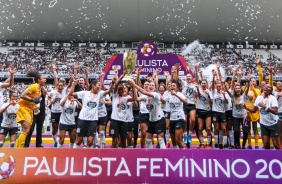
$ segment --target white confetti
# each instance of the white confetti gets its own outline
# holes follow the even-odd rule
[[[49,5],[49,9],[50,8],[54,7],[57,3],[57,0],[52,0]]]

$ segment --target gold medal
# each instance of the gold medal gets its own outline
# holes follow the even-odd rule
[[[118,112],[121,112],[121,109],[119,107]]]

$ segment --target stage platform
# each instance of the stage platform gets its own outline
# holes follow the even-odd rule
[[[47,149],[27,148],[2,148],[0,151],[0,182],[3,183],[104,183],[203,183],[215,184],[222,183],[234,184],[240,183],[250,183],[263,184],[267,182],[273,184],[281,184],[282,174],[282,156],[281,151],[263,150],[224,150],[176,149],[113,149],[109,148],[105,149],[95,149],[81,148],[75,149],[67,148],[63,149],[51,148]]]
[[[42,140],[43,144],[42,144],[44,148],[53,148],[54,141],[51,135],[44,135]],[[199,140],[195,137],[197,136],[193,136],[192,140],[191,149],[195,148],[196,149],[199,145]],[[107,136],[106,140],[105,138],[106,147],[110,148],[112,141],[111,137]],[[66,136],[64,143],[64,148],[68,148],[69,147],[70,139],[67,137]],[[35,143],[36,139],[34,136],[31,138],[30,147],[35,147]],[[138,138],[137,144],[137,148],[140,148],[140,138]],[[261,139],[259,139],[259,146],[261,149],[263,145]],[[4,147],[9,147],[10,142],[8,141],[6,141]],[[154,138],[154,147],[156,147],[157,142],[157,138]],[[254,139],[252,139],[252,143],[253,149],[255,144]],[[172,145],[170,140],[171,147],[169,148],[172,148]],[[247,144],[246,146],[248,146]]]

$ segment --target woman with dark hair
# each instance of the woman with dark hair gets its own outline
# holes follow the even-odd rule
[[[161,148],[166,148],[164,138],[164,134],[166,127],[165,128],[165,123],[164,114],[161,108],[161,97],[159,93],[155,92],[155,83],[150,81],[149,86],[149,92],[135,84],[134,81],[129,81],[130,85],[135,88],[139,91],[144,95],[137,97],[136,93],[134,93],[134,101],[144,101],[146,105],[145,107],[149,110],[149,119],[148,126],[146,134],[146,147],[149,148],[153,148],[153,134],[157,134],[160,147]],[[141,105],[140,108],[141,110]]]
[[[59,126],[59,130],[60,136],[59,141],[58,148],[62,148],[64,143],[66,131],[68,131],[68,132],[70,139],[70,148],[73,148],[75,140],[76,134],[75,115],[75,109],[77,108],[81,108],[82,106],[82,104],[76,99],[72,96],[71,95],[67,95],[60,101],[60,105],[62,106],[62,113],[61,113],[59,122],[60,122]]]
[[[100,148],[104,148],[105,146],[105,141],[106,135],[105,131],[107,122],[107,111],[106,104],[111,104],[111,100],[109,95],[107,95],[101,99],[98,106],[98,123],[97,121],[98,130],[96,134],[95,141],[94,139],[93,147],[96,147],[98,142],[98,132],[99,130],[100,138]],[[105,74],[103,72],[100,76],[101,88],[100,90],[105,90],[104,82],[104,78]]]
[[[280,126],[280,148],[282,148],[282,127],[281,129],[282,123],[282,83],[281,81],[277,81],[277,92],[275,92],[275,97],[277,98],[278,104],[278,114]]]
[[[5,138],[9,132],[10,140],[10,147],[15,147],[15,143],[17,135],[18,130],[18,126],[16,120],[16,114],[19,107],[19,106],[17,103],[18,94],[15,92],[10,92],[9,96],[10,100],[10,102],[8,103],[4,103],[1,108],[0,111],[1,115],[3,112],[3,121],[1,122],[0,135],[0,148],[3,147],[4,141],[5,143]]]
[[[216,73],[213,73],[213,77],[211,89],[212,89],[212,101],[213,99],[212,106],[212,120],[214,124],[214,138],[215,148],[219,148],[219,144],[221,144],[223,143],[219,141],[218,138],[219,129],[221,129],[223,137],[224,147],[226,148],[228,147],[227,142],[226,122],[225,105],[226,104],[228,103],[228,99],[227,99],[224,91],[223,90],[222,86],[224,82],[225,81],[219,81],[215,82],[215,77]]]
[[[98,119],[98,105],[101,99],[112,91],[114,83],[114,78],[111,84],[109,90],[105,91],[100,90],[101,83],[96,79],[93,80],[90,85],[90,91],[86,91],[74,92],[74,89],[77,84],[78,80],[76,79],[75,79],[70,89],[69,94],[69,95],[73,95],[75,97],[82,99],[82,108],[78,118],[77,131],[76,130],[77,135],[76,140],[74,147],[74,148],[78,148],[82,142],[83,141],[83,137],[87,136],[87,147],[92,147],[93,142],[96,131]]]
[[[133,98],[128,95],[128,89],[127,87],[122,85],[118,85],[119,83],[123,78],[125,74],[124,72],[123,75],[118,79],[115,87],[113,92],[112,109],[110,129],[112,138],[112,148],[117,148],[118,144],[119,136],[120,138],[120,143],[122,148],[126,148],[126,142],[128,134],[128,127],[129,123],[133,125],[134,118],[133,117],[133,106],[132,99]],[[133,147],[132,136],[132,131],[133,126],[132,125],[131,128],[131,134],[129,140],[130,146]]]
[[[247,149],[252,149],[251,140],[251,127],[253,128],[255,144],[255,149],[259,149],[258,143],[259,137],[257,125],[259,121],[260,117],[260,115],[259,111],[252,113],[248,111],[247,110],[248,126],[248,144]],[[257,87],[257,82],[255,79],[251,79],[249,83],[250,86],[249,89],[247,96],[248,97],[245,103],[247,107],[252,108],[253,108],[256,98],[260,95],[260,91]],[[243,90],[246,91],[247,87],[245,86],[244,85]],[[252,123],[252,127],[251,125]]]
[[[183,108],[183,104],[188,105],[188,101],[184,95],[180,92],[179,93],[179,88],[180,86],[178,81],[174,79],[171,82],[170,93],[171,94],[163,98],[164,102],[168,100],[168,102],[170,106],[170,133],[172,141],[174,147],[177,146],[180,148],[184,148],[185,147],[182,141],[183,131],[186,125],[185,118],[185,116]]]
[[[186,124],[187,125],[184,130],[184,144],[188,145],[187,146],[187,147],[191,147],[189,145],[191,144],[192,140],[192,134],[194,130],[196,119],[196,111],[195,100],[194,100],[197,90],[193,81],[193,77],[190,73],[190,69],[187,65],[187,70],[186,81],[182,81],[182,92],[186,97],[188,101],[188,105],[184,105],[184,109]]]
[[[22,94],[18,103],[20,106],[17,113],[17,123],[20,123],[22,127],[22,131],[17,141],[17,147],[24,147],[25,141],[26,138],[30,130],[33,120],[33,110],[35,109],[35,105],[41,102],[41,87],[46,85],[46,79],[44,75],[38,75],[40,74],[36,71],[29,71],[27,74],[28,77],[34,77],[34,79],[35,83],[30,85]]]
[[[210,149],[212,146],[212,142],[211,123],[211,111],[212,99],[212,95],[210,91],[207,87],[207,80],[203,80],[200,82],[201,86],[200,88],[197,84],[196,86],[197,90],[197,99],[196,108],[198,127],[198,131],[200,143],[200,149],[205,149],[203,148]],[[207,133],[207,143],[205,147],[204,143],[204,139],[203,134],[204,125],[205,125]]]
[[[128,134],[126,140],[127,138],[127,147],[129,148],[133,148],[134,146],[133,138],[134,124],[134,119],[133,108],[136,107],[134,108],[138,107],[138,103],[135,101],[129,100],[126,107],[127,112],[126,117],[127,115],[128,130]],[[133,94],[135,89],[130,87],[129,85],[129,87],[125,85],[124,86],[124,92],[123,96],[124,98],[133,99]]]
[[[60,105],[61,99],[65,98],[66,94],[66,92],[64,89],[64,83],[60,82],[59,82],[56,89],[51,91],[48,95],[48,99],[51,103],[52,104],[51,109],[51,114],[52,132],[52,137],[54,141],[54,147],[57,147],[58,143],[58,137],[57,137],[59,122],[60,122],[60,118],[62,111],[62,106]]]
[[[3,92],[2,88],[6,88],[10,87],[14,85],[14,75],[17,71],[11,64],[9,68],[10,76],[10,77],[3,82],[0,82],[0,106],[2,106],[4,102],[4,99]],[[0,114],[0,122],[2,122],[3,118],[3,116],[4,115]],[[1,128],[1,123],[0,126]]]
[[[246,107],[246,110],[248,110],[251,112],[256,112],[258,109],[260,112],[260,118],[261,134],[265,150],[266,149],[270,149],[270,138],[272,138],[275,149],[280,149],[280,137],[279,139],[280,133],[280,127],[278,115],[277,116],[278,110],[278,103],[276,98],[272,95],[273,89],[273,88],[270,84],[266,84],[264,87],[263,94],[257,97],[253,108],[250,108]]]
[[[33,122],[29,132],[26,138],[25,144],[24,147],[29,147],[30,141],[36,124],[36,147],[38,148],[42,148],[42,128],[44,123],[45,117],[45,98],[47,93],[47,89],[43,86],[41,88],[41,100],[39,104],[36,104],[34,111]]]

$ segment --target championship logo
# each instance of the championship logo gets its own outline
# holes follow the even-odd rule
[[[153,42],[149,41],[144,41],[139,45],[138,50],[138,54],[139,54],[146,57],[151,56],[152,56],[157,53],[157,47]]]
[[[15,170],[15,159],[11,156],[7,155],[4,153],[0,153],[0,180],[2,180],[7,179],[11,177]]]

